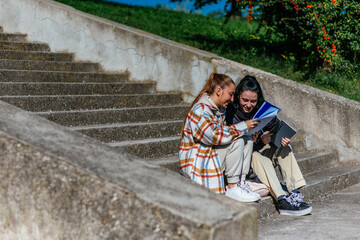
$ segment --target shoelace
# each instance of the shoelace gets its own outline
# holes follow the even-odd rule
[[[291,193],[290,196],[290,198],[294,199],[293,200],[302,203],[300,202],[304,202],[304,195],[301,193]]]
[[[294,200],[290,197],[285,197],[285,200],[293,206],[299,207],[300,205],[300,203]]]
[[[241,188],[246,191],[249,192],[251,192],[251,190],[249,186],[246,182],[242,182],[239,184],[240,188]]]

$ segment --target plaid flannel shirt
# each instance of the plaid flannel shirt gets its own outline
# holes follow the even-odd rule
[[[233,140],[245,134],[247,130],[247,125],[243,122],[230,126],[226,126],[224,122],[224,116],[213,102],[209,96],[205,94],[192,108],[187,115],[183,131],[183,137],[181,140],[179,155],[180,162],[179,163],[181,173],[189,177],[194,181],[208,188],[217,193],[225,193],[225,188],[223,171],[216,149],[214,146],[230,144]]]

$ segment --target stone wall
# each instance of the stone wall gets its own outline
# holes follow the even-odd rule
[[[86,240],[97,239],[257,239],[257,214],[255,208],[216,194],[167,169],[149,164],[104,145],[100,142],[38,117],[0,101],[0,239],[82,239]]]

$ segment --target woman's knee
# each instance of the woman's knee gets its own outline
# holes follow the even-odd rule
[[[237,138],[239,139],[235,139],[232,144],[234,146],[232,147],[239,148],[244,148],[244,147],[246,143],[246,141],[242,138]]]
[[[261,154],[257,152],[253,152],[252,155],[251,162],[251,166],[261,164]]]
[[[288,156],[290,155],[288,154],[292,154],[292,147],[289,145],[285,147],[282,147],[282,149],[279,155],[280,157],[284,158]]]

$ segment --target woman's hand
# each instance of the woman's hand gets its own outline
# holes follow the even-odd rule
[[[256,134],[251,135],[253,142],[257,142],[256,141],[261,132],[260,131],[258,132],[254,133]]]
[[[285,147],[289,145],[291,141],[289,138],[282,138],[280,142],[283,147]]]
[[[273,134],[274,133],[269,133],[269,131],[266,131],[261,137],[262,142],[266,145],[270,143],[271,141],[271,137]]]
[[[258,123],[259,122],[255,119],[251,119],[246,121],[245,122],[247,126],[248,130],[250,130],[256,127]]]

